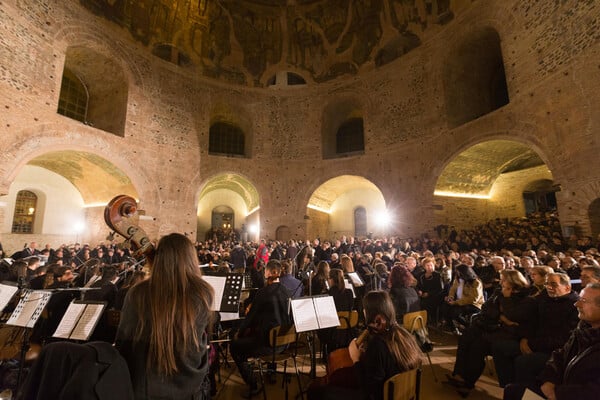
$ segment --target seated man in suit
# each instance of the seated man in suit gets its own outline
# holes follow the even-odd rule
[[[240,326],[237,336],[231,343],[231,354],[244,380],[250,387],[250,394],[256,394],[260,390],[254,377],[250,366],[247,361],[249,357],[271,354],[272,350],[269,344],[269,331],[276,326],[288,326],[292,323],[289,313],[289,304],[290,292],[279,281],[282,266],[278,260],[270,260],[264,269],[264,275],[268,284],[257,291],[251,304],[250,309]]]
[[[585,400],[597,399],[600,391],[600,283],[589,284],[582,290],[579,298],[575,304],[580,322],[564,346],[554,351],[544,370],[538,377],[538,383],[529,385],[513,384],[507,386],[504,393],[504,400],[521,399],[526,387],[550,400],[574,399]]]

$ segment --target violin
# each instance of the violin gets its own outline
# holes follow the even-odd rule
[[[104,209],[104,219],[106,223],[111,229],[125,238],[127,243],[131,245],[134,257],[145,257],[147,262],[151,263],[155,250],[154,246],[144,230],[139,227],[139,215],[137,212],[137,203],[132,197],[125,195],[118,195],[111,200]]]

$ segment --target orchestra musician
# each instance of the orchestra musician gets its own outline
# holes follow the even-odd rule
[[[398,373],[419,367],[421,363],[422,353],[413,335],[400,326],[396,321],[394,307],[388,293],[383,291],[372,291],[367,293],[363,299],[365,318],[368,328],[368,333],[365,339],[358,344],[356,339],[351,342],[348,348],[348,352],[353,364],[354,379],[344,381],[350,385],[343,386],[339,383],[331,383],[320,386],[312,386],[308,392],[308,400],[383,400],[383,384],[389,378]]]
[[[281,262],[274,259],[269,261],[264,269],[264,274],[267,285],[257,291],[246,317],[242,321],[236,338],[232,341],[230,349],[233,358],[245,383],[249,385],[251,395],[256,394],[260,391],[248,361],[250,357],[270,354],[273,350],[269,345],[269,330],[276,326],[291,326],[291,320],[288,309],[290,295],[287,289],[279,281],[281,270]]]
[[[115,345],[127,362],[131,377],[136,400],[143,399],[210,399],[210,389],[208,381],[209,360],[207,346],[213,314],[210,310],[214,294],[210,285],[202,278],[197,254],[191,241],[183,234],[173,233],[163,237],[159,242],[152,263],[150,276],[129,289],[122,312]]]

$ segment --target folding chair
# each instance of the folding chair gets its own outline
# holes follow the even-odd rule
[[[420,392],[421,369],[416,368],[411,370],[394,375],[384,382],[383,400],[419,400]]]
[[[285,390],[285,399],[287,400],[289,392],[287,370],[287,362],[292,359],[298,383],[299,393],[303,393],[300,374],[298,369],[296,360],[297,352],[297,333],[293,325],[288,328],[279,326],[272,328],[269,333],[269,339],[272,352],[270,355],[260,357],[258,361],[258,370],[261,382],[264,388],[264,373],[263,364],[267,364],[267,372],[277,373],[277,364],[283,364],[283,375],[282,386]],[[266,388],[263,392],[263,397],[266,400]],[[277,351],[285,346],[283,351],[279,352]],[[274,366],[274,369],[270,369],[270,366]]]
[[[354,310],[349,311],[339,311],[337,312],[340,324],[337,328],[337,330],[344,331],[345,335],[345,341],[344,346],[347,346],[351,340],[355,337],[354,331],[358,325],[359,318],[358,311]]]
[[[418,330],[421,330],[428,338],[427,323],[427,311],[423,310],[404,314],[403,319],[403,325],[406,330],[413,334]],[[438,382],[429,353],[430,352],[425,352],[432,371],[435,382]]]

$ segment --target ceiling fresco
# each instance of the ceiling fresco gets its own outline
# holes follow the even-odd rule
[[[433,26],[445,24],[454,18],[455,8],[475,0],[424,0],[167,0],[78,0],[85,8],[129,31],[132,37],[158,56],[168,61],[197,70],[201,75],[237,84],[262,87],[277,70],[291,70],[302,75],[308,81],[323,82],[345,75],[353,75],[359,72],[389,63],[421,44],[425,32]]]

